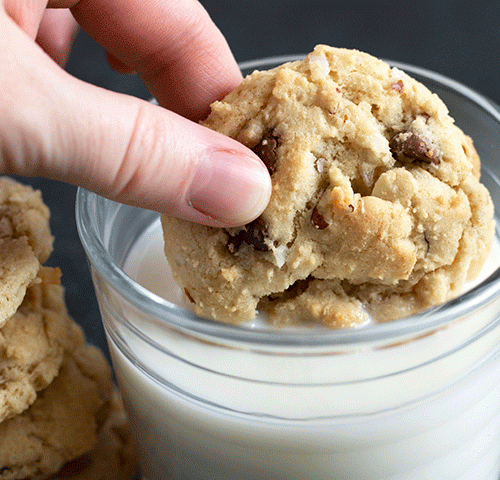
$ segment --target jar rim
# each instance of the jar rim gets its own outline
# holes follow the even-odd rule
[[[463,318],[487,304],[500,294],[500,268],[496,269],[488,278],[459,296],[441,305],[421,313],[397,320],[355,328],[314,331],[299,331],[283,329],[276,331],[252,329],[206,319],[151,292],[128,276],[113,258],[105,244],[98,227],[96,213],[101,206],[114,202],[79,187],[76,199],[76,218],[79,235],[88,258],[93,266],[120,294],[141,311],[152,316],[166,325],[199,337],[247,344],[253,347],[280,346],[320,347],[337,346],[356,346],[384,342],[397,342],[405,338],[419,336],[442,327],[459,318]],[[500,124],[500,107],[479,93],[455,80],[427,69],[389,60],[389,64],[411,74],[415,74],[441,85],[469,100],[492,116],[496,122]],[[284,55],[239,63],[241,70],[266,67],[300,59],[306,55]],[[500,182],[491,170],[484,168],[485,173],[490,176],[500,189]]]

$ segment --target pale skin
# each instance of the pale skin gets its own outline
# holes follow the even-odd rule
[[[154,210],[212,226],[232,226],[245,224],[257,217],[267,205],[271,188],[269,175],[264,165],[252,151],[235,141],[201,126],[196,122],[207,115],[210,103],[222,97],[241,82],[241,75],[226,41],[199,2],[193,0],[0,0],[0,164],[0,173],[47,177],[78,185],[114,200]],[[139,99],[99,88],[72,77],[61,67],[66,61],[77,23],[107,50],[111,65],[120,72],[137,72],[161,106],[156,106]]]

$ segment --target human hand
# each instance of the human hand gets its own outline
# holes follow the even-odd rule
[[[198,125],[195,121],[206,116],[211,102],[222,97],[241,81],[241,74],[223,37],[201,5],[195,0],[52,0],[0,0],[0,173],[47,177],[79,185],[111,199],[213,226],[232,226],[247,223],[260,214],[268,202],[271,186],[268,172],[258,157],[238,142]],[[108,51],[113,64],[123,69],[137,72],[161,107],[136,98],[98,88],[72,77],[58,65],[64,63],[74,29],[65,9],[54,15],[47,7],[68,8],[82,27]],[[43,17],[38,42],[56,59],[56,63],[34,42]]]
[[[51,58],[62,67],[66,65],[73,42],[78,32],[78,25],[71,13],[69,9],[62,9],[49,8],[44,11],[37,33],[36,41]]]

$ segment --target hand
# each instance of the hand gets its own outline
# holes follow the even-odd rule
[[[61,66],[64,67],[68,59],[73,42],[78,32],[78,25],[71,13],[68,9],[46,9],[41,19],[36,38],[36,42],[40,45],[47,54]]]
[[[111,199],[213,226],[233,226],[247,223],[260,214],[269,200],[271,186],[268,172],[258,157],[238,142],[194,123],[208,114],[210,102],[222,97],[241,81],[241,75],[226,42],[201,5],[195,0],[48,0],[0,0],[0,173],[47,177],[79,185]],[[64,63],[74,30],[67,8],[81,26],[108,51],[112,62],[123,70],[137,72],[161,106],[89,85],[67,74],[58,64]],[[42,21],[37,41],[56,61],[52,60],[35,42]],[[56,14],[46,6],[65,9]]]

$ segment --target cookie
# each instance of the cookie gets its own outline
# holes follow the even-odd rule
[[[36,278],[37,283],[33,283],[27,290],[23,302],[15,313],[0,330],[0,422],[22,412],[35,401],[37,392],[48,386],[57,375],[62,362],[65,350],[72,350],[86,342],[80,328],[75,328],[65,306],[63,288],[60,284],[60,269],[41,267]]]
[[[174,275],[198,314],[221,321],[239,323],[253,319],[258,311],[265,311],[272,322],[279,325],[313,322],[335,328],[362,325],[371,318],[380,321],[393,320],[439,304],[459,294],[465,282],[477,275],[490,249],[494,231],[493,208],[489,193],[479,180],[480,162],[471,140],[455,124],[443,102],[420,83],[382,61],[358,51],[319,46],[302,61],[289,63],[268,71],[256,71],[222,101],[215,102],[204,125],[244,143],[262,159],[271,174],[273,189],[270,203],[260,217],[244,227],[223,229],[202,226],[166,216],[162,217],[166,254]]]
[[[110,369],[101,352],[95,347],[85,344],[72,351],[66,351],[59,374],[48,387],[39,393],[34,403],[22,413],[0,423],[0,480],[22,479],[41,480],[49,477],[61,469],[63,465],[91,451],[96,445],[99,431],[109,415],[112,387]]]
[[[50,480],[136,480],[138,472],[138,465],[127,417],[118,390],[114,390],[111,401],[111,411],[103,426],[99,429],[97,444],[91,452],[64,465],[60,471],[50,478]]]
[[[27,287],[36,276],[41,263],[45,262],[52,251],[53,241],[49,226],[49,210],[42,200],[40,192],[7,177],[0,177],[0,263],[1,267],[0,272],[0,327],[13,315],[22,301]]]

